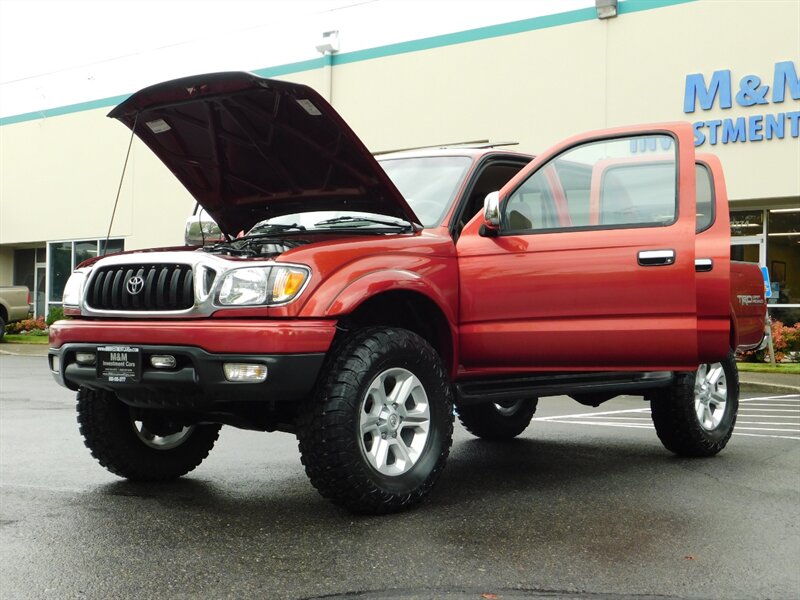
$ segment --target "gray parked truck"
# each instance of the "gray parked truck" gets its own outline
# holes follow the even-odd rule
[[[30,296],[29,289],[25,286],[4,286],[0,288],[0,340],[3,337],[6,324],[28,318],[31,313]]]

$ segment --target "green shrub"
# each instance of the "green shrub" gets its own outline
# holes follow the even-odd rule
[[[46,319],[46,323],[48,326],[52,325],[56,321],[64,319],[64,312],[62,307],[59,306],[51,308],[49,312]]]

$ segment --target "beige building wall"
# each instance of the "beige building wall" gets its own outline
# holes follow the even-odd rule
[[[107,236],[131,135],[129,130],[118,121],[105,117],[110,109],[106,107],[2,126],[0,133],[0,244],[7,245],[99,238]],[[138,138],[134,138],[110,234],[112,238],[124,237],[126,249],[183,244],[183,227],[194,206],[194,200],[169,171]],[[310,72],[301,79],[314,86],[321,77],[318,72]],[[5,261],[0,277],[6,278]]]
[[[741,78],[756,73],[770,87],[776,61],[800,61],[800,2],[771,1],[755,2],[719,0],[695,2],[551,28],[337,66],[334,71],[333,100],[337,109],[371,149],[378,150],[481,139],[518,141],[520,150],[537,153],[569,135],[595,129],[648,122],[720,119],[800,110],[800,101],[742,107],[683,113],[685,75],[704,72],[707,82],[716,69],[731,69],[734,96]],[[784,140],[710,145],[707,141],[698,151],[718,154],[725,168],[731,201],[765,198],[800,199],[800,140],[790,137],[788,124]],[[747,31],[746,41],[738,36]]]
[[[709,0],[641,12],[608,21],[609,39],[606,63],[609,70],[607,85],[609,126],[656,120],[676,120],[703,121],[800,110],[800,101],[787,100],[782,103],[741,107],[734,101],[731,109],[700,110],[687,114],[683,112],[685,74],[704,73],[707,84],[714,70],[730,69],[734,98],[739,89],[740,79],[755,73],[770,90],[766,98],[771,98],[774,67],[778,61],[793,61],[800,73],[800,1],[764,0],[757,2],[734,0]],[[764,198],[793,198],[796,204],[800,202],[800,139],[790,137],[787,123],[786,137],[781,140],[710,145],[706,142],[696,150],[716,154],[723,163],[730,200],[737,201]]]
[[[716,69],[731,69],[735,95],[740,77],[756,73],[770,86],[775,61],[800,60],[800,2],[758,1],[700,1],[626,14],[604,21],[597,19],[353,62],[343,55],[331,73],[318,69],[281,77],[325,90],[330,73],[332,103],[373,151],[483,139],[518,141],[520,151],[540,152],[563,137],[583,131],[631,123],[674,120],[703,120],[800,109],[800,101],[788,100],[782,104],[683,113],[685,74],[700,72],[708,78]],[[105,238],[130,135],[123,125],[105,117],[110,107],[0,126],[0,246],[60,240]],[[124,238],[126,250],[182,243],[184,222],[194,203],[179,183],[141,143],[134,142],[111,235]],[[736,203],[800,203],[800,140],[787,134],[786,139],[699,147],[718,154],[725,165],[730,197]],[[0,259],[6,279],[6,257]]]
[[[0,138],[3,176],[0,180],[0,237],[4,244],[43,240],[65,240],[106,237],[121,176],[130,135],[124,126],[105,117],[108,109],[104,108],[4,126]],[[138,238],[142,245],[149,243],[180,243],[181,233],[173,235],[162,229],[161,224],[183,219],[192,206],[189,196],[149,150],[139,143],[134,142],[111,233],[112,237]]]

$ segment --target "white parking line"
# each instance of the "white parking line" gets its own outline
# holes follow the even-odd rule
[[[777,439],[800,440],[800,437],[790,436],[767,435],[759,434],[755,434],[740,432],[737,430],[735,433],[736,436],[762,437]]]
[[[780,422],[756,421],[751,421],[737,420],[737,426],[742,425],[782,425],[795,424],[793,423]],[[800,427],[800,423],[797,423],[798,427]],[[800,432],[800,429],[797,430]]]
[[[800,423],[798,419],[800,408],[786,408],[790,407],[800,407],[800,395],[782,395],[740,399],[740,416],[733,435],[779,439],[800,440]],[[533,419],[533,421],[578,425],[648,429],[653,429],[649,408],[631,409],[539,417]],[[775,432],[773,433],[747,433],[749,432]],[[759,421],[754,419],[768,419],[765,421]],[[753,427],[755,426],[775,426],[773,427]]]
[[[800,409],[781,409],[759,408],[740,408],[739,412],[757,411],[762,412],[775,412],[800,413]]]

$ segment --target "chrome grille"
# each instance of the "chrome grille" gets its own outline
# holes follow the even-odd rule
[[[174,311],[191,309],[194,304],[194,280],[192,266],[183,264],[123,264],[103,267],[99,268],[92,278],[86,291],[85,300],[90,307],[97,310],[136,311]],[[142,278],[143,284],[136,293],[131,293],[131,289],[136,290],[137,286],[128,285],[129,281],[136,277]]]

